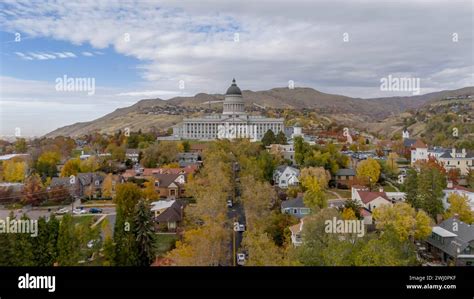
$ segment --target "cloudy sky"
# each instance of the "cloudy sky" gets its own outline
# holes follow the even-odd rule
[[[385,91],[380,90],[380,80],[389,76],[420,79],[421,93],[472,86],[474,65],[473,32],[473,1],[437,0],[375,1],[350,0],[346,1],[221,1],[107,1],[103,0],[63,1],[15,1],[3,0],[0,4],[0,135],[13,135],[18,127],[23,136],[42,135],[60,126],[93,119],[142,99],[159,97],[165,99],[180,95],[193,95],[198,92],[223,93],[234,76],[242,89],[260,90],[287,86],[290,79],[297,86],[311,87],[324,92],[367,98],[411,94],[407,92]],[[71,79],[85,78],[94,81],[94,93],[90,89],[58,90],[57,82],[65,77]]]

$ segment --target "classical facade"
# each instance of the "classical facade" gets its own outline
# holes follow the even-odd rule
[[[268,130],[272,130],[276,134],[284,130],[284,118],[266,118],[262,116],[258,116],[248,115],[245,111],[245,107],[241,91],[234,79],[231,86],[227,90],[223,103],[223,110],[222,114],[218,114],[208,115],[201,118],[185,118],[182,123],[173,128],[173,135],[178,138],[185,139],[209,140],[220,139],[248,138],[255,141],[260,140]]]

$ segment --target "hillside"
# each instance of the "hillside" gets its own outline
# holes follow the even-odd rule
[[[367,99],[355,98],[339,95],[323,93],[311,88],[276,88],[264,91],[257,91],[243,90],[243,98],[249,111],[264,112],[262,107],[283,109],[308,110],[313,110],[320,115],[326,116],[330,119],[350,125],[355,126],[374,121],[379,122],[391,116],[398,115],[406,110],[419,108],[428,103],[438,101],[448,97],[469,94],[474,94],[474,86],[456,90],[437,92],[418,96],[377,98]],[[131,106],[119,109],[93,121],[74,124],[57,129],[47,134],[46,137],[54,137],[59,135],[77,137],[91,132],[112,133],[128,127],[131,131],[142,130],[146,131],[151,128],[160,129],[166,129],[178,123],[185,117],[200,115],[207,113],[215,113],[222,110],[220,101],[225,97],[221,94],[209,94],[199,93],[192,97],[177,97],[169,100],[155,99],[149,99],[141,100]]]

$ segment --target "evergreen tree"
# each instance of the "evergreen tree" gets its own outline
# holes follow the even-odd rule
[[[287,140],[286,136],[283,131],[281,131],[277,134],[276,138],[275,143],[284,145],[287,144]]]
[[[134,222],[134,232],[136,237],[137,253],[137,262],[136,260],[138,266],[149,266],[153,261],[155,257],[154,251],[155,239],[153,216],[153,214],[144,200],[140,200],[137,205],[135,209]]]
[[[114,233],[115,252],[114,257],[115,259],[114,264],[120,266],[131,266],[136,264],[137,256],[136,243],[133,226],[134,222],[133,216],[136,204],[142,197],[142,193],[139,187],[132,183],[125,183],[117,186],[115,201],[116,205],[116,219]]]
[[[276,140],[275,135],[273,131],[269,129],[264,135],[261,141],[264,146],[267,146],[271,144],[274,144]]]
[[[80,240],[76,232],[76,229],[71,215],[65,214],[62,219],[59,227],[58,246],[58,262],[60,266],[70,266],[77,265],[80,258]]]

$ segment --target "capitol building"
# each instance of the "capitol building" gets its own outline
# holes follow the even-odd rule
[[[207,115],[201,118],[185,118],[182,123],[173,127],[173,137],[183,139],[206,140],[244,138],[248,138],[254,141],[261,140],[264,135],[268,130],[272,130],[275,135],[284,130],[284,118],[268,118],[261,116],[248,115],[245,111],[244,103],[241,90],[237,85],[234,78],[231,85],[227,90],[223,103],[223,110],[222,114],[217,114]]]

